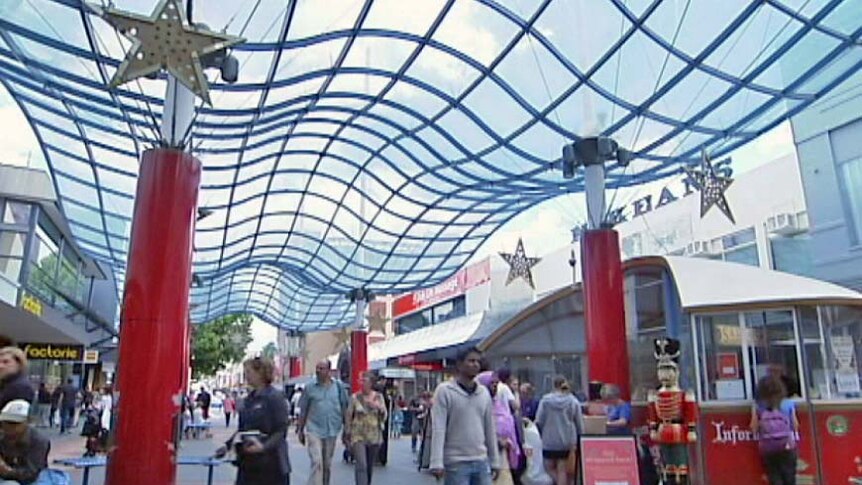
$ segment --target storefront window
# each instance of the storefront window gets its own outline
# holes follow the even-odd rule
[[[744,372],[745,363],[748,359],[744,344],[744,333],[737,313],[698,316],[697,321],[700,338],[699,343],[701,360],[700,365],[702,387],[700,391],[700,398],[704,400],[735,401],[751,399],[751,383],[746,381],[751,377]]]
[[[804,366],[806,370],[804,374],[808,396],[814,399],[827,399],[834,391],[834,386],[830,390],[831,382],[828,376],[828,369],[826,355],[825,338],[819,317],[818,309],[814,307],[801,307],[798,312],[800,332],[803,342],[804,357],[806,362]]]
[[[466,297],[462,295],[446,302],[439,304],[433,308],[433,313],[434,323],[438,324],[452,319],[461,317],[466,315]]]
[[[577,394],[585,391],[582,369],[582,357],[578,355],[557,356],[540,355],[536,356],[514,356],[505,358],[500,361],[493,361],[492,364],[495,369],[504,366],[511,370],[513,376],[517,377],[520,383],[529,383],[533,385],[536,391],[536,397],[540,397],[544,394],[551,391],[553,378],[558,375],[564,375],[569,381],[573,391]]]
[[[789,237],[777,237],[770,240],[771,251],[773,262],[773,268],[776,270],[803,276],[810,276],[812,273],[812,268],[810,244],[810,236],[805,234]]]
[[[431,325],[433,320],[432,317],[432,312],[430,308],[425,310],[412,314],[397,320],[396,325],[396,334],[405,334]]]

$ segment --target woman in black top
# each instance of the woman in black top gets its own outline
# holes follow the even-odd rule
[[[252,389],[239,413],[239,426],[237,434],[227,443],[228,447],[232,446],[236,449],[238,471],[236,485],[289,485],[290,466],[286,441],[288,412],[285,397],[282,393],[271,386],[273,380],[274,368],[272,361],[257,357],[244,362],[244,372],[246,381]],[[217,451],[217,455],[225,455],[226,447]]]

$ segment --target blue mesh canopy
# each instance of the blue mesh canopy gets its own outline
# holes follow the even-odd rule
[[[192,20],[249,40],[233,52],[242,65],[238,84],[225,84],[211,71],[213,106],[198,106],[189,142],[205,166],[199,205],[212,211],[196,231],[192,317],[199,322],[230,312],[249,312],[284,328],[311,330],[342,327],[353,319],[345,293],[362,285],[379,293],[399,292],[432,284],[452,274],[500,226],[520,212],[544,200],[583,189],[582,175],[565,180],[557,167],[562,145],[583,136],[602,132],[638,154],[636,163],[609,169],[608,187],[626,187],[677,174],[705,148],[718,157],[765,132],[812,103],[859,69],[862,58],[862,0],[505,0],[304,0],[196,1]],[[130,44],[77,0],[4,0],[0,2],[0,78],[32,126],[51,171],[62,206],[83,249],[116,268],[116,281],[123,283],[139,155],[157,142],[165,79],[144,79],[111,90],[106,87]],[[149,16],[156,0],[119,0],[115,6]]]

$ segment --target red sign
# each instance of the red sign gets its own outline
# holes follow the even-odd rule
[[[415,363],[411,365],[411,368],[417,371],[428,371],[432,372],[437,371],[443,371],[444,369],[443,365],[441,361],[435,361],[431,362]]]
[[[416,358],[415,354],[405,354],[407,355],[402,355],[398,357],[398,364],[401,365],[410,365],[414,363],[416,359]]]
[[[617,484],[622,485],[640,485],[638,469],[638,456],[634,436],[582,436],[580,440],[580,447],[582,482],[585,485]]]
[[[739,360],[736,352],[730,352],[726,353],[717,353],[719,379],[737,379],[740,377],[739,368]]]
[[[460,271],[450,278],[437,286],[420,290],[400,296],[393,302],[392,311],[393,319],[453,298],[462,294],[468,290],[490,280],[490,258],[470,266]]]

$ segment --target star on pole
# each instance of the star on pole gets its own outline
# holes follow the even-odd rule
[[[111,6],[105,7],[90,5],[93,10],[132,42],[132,46],[110,82],[111,88],[165,69],[181,83],[207,103],[211,104],[207,79],[204,74],[201,58],[243,42],[242,38],[187,25],[181,0],[161,0],[149,17],[117,9]]]
[[[506,283],[508,285],[517,278],[523,278],[529,284],[531,288],[535,289],[531,268],[540,262],[542,258],[537,258],[527,257],[524,248],[522,240],[520,237],[514,254],[503,253],[499,253],[500,255],[510,267]]]
[[[725,193],[734,180],[730,178],[717,175],[709,157],[705,151],[703,151],[700,169],[693,169],[686,167],[684,169],[696,189],[700,191],[701,195],[701,219],[715,205],[734,224],[735,220],[726,198]]]

